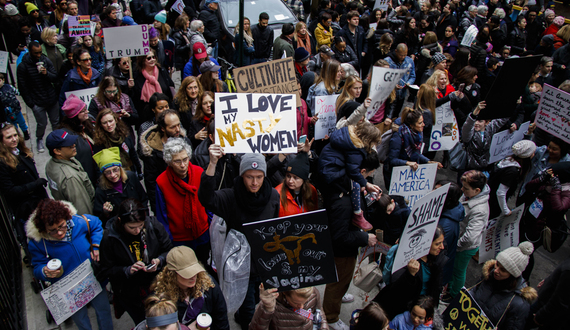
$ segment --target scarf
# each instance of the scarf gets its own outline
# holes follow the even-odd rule
[[[271,197],[272,189],[273,189],[267,178],[265,178],[262,185],[260,189],[257,193],[252,193],[248,191],[245,185],[241,176],[239,176],[234,179],[234,186],[233,188],[238,207],[242,207],[246,208],[247,213],[256,217],[260,215],[266,207]]]
[[[310,55],[312,55],[311,46],[311,41],[309,37],[309,36],[308,32],[304,37],[299,34],[297,34],[297,38],[298,48],[301,47],[308,51]]]
[[[90,67],[87,74],[84,74],[78,66],[77,71],[78,73],[81,78],[85,83],[86,85],[90,85],[89,84],[91,80],[92,74],[92,70]]]
[[[246,33],[244,33],[243,36],[244,39],[248,47],[249,47],[253,46],[253,42],[254,42],[253,38],[250,34]]]
[[[298,75],[302,77],[308,70],[306,66],[302,66],[297,63],[295,63],[295,68],[298,74]]]
[[[280,38],[280,39],[284,40],[291,45],[293,45],[293,40],[288,38],[289,37],[281,35]]]
[[[402,138],[407,156],[413,161],[416,161],[412,157],[416,152],[419,153],[421,149],[421,146],[423,141],[423,137],[422,133],[418,132],[416,133],[411,130],[408,126],[404,124],[404,125],[400,126],[399,131],[400,135]]]
[[[141,100],[148,103],[150,98],[155,92],[162,93],[162,89],[158,81],[159,73],[158,67],[154,65],[153,71],[151,76],[144,68],[142,71],[142,73],[145,79],[145,82],[142,88],[141,96]]]

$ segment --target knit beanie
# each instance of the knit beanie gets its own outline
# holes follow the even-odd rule
[[[292,23],[287,23],[282,26],[282,35],[287,36],[294,33],[295,32],[295,28]]]
[[[158,35],[159,35],[157,30],[153,27],[152,26],[149,30],[149,39],[153,39],[158,37]]]
[[[243,155],[241,161],[239,171],[239,175],[241,176],[248,170],[259,170],[263,172],[264,176],[266,176],[266,163],[265,158],[262,154],[256,153],[249,153]]]
[[[536,150],[536,144],[533,142],[529,140],[521,140],[513,145],[512,148],[513,155],[519,158],[527,158],[532,157],[534,153]]]
[[[300,47],[295,50],[294,59],[296,60],[294,61],[299,63],[305,61],[310,55],[308,51],[305,48],[301,47]]]
[[[295,175],[304,180],[308,180],[310,171],[310,168],[308,154],[304,152],[300,152],[295,158],[288,162],[286,172],[291,173]]]
[[[446,60],[446,58],[444,54],[438,52],[434,54],[431,59],[434,66],[435,66],[442,62]]]
[[[553,20],[553,24],[554,24],[559,27],[562,27],[564,25],[565,21],[564,17],[560,16],[558,16]]]
[[[167,15],[166,11],[164,10],[161,11],[155,15],[154,19],[164,24],[166,23]]]
[[[554,42],[554,36],[551,34],[543,36],[541,40],[546,44],[550,46],[553,46]]]
[[[7,16],[14,16],[19,14],[19,12],[16,6],[12,4],[7,4],[4,9],[4,13],[5,12]]]
[[[113,148],[104,149],[94,155],[93,154],[93,158],[97,164],[102,174],[106,169],[116,166],[123,167],[120,159],[120,151],[118,147],[111,147]]]
[[[71,94],[66,100],[63,105],[62,108],[67,118],[73,118],[79,114],[86,106],[86,105],[83,101],[73,94]]]
[[[556,14],[555,13],[552,9],[546,9],[544,13],[544,17],[546,18],[548,16],[552,14]]]
[[[32,11],[37,10],[39,11],[38,7],[35,4],[27,2],[25,4],[26,10],[28,14],[29,15]]]
[[[518,247],[512,247],[508,248],[501,252],[497,255],[496,260],[504,267],[507,272],[516,278],[520,277],[522,273],[526,268],[529,262],[529,256],[533,253],[534,249],[533,244],[527,241],[520,243]]]

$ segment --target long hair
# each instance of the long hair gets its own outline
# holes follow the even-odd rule
[[[423,45],[427,45],[435,43],[437,43],[437,35],[432,31],[427,31],[423,40]]]
[[[433,74],[429,77],[425,84],[426,84],[431,87],[436,88],[438,88],[437,80],[438,81],[440,76],[443,75],[444,75],[447,81],[446,87],[448,83],[449,85],[449,79],[447,74],[442,70],[435,70]]]
[[[323,65],[320,75],[318,75],[315,81],[315,85],[317,85],[321,82],[324,82],[325,87],[328,93],[332,94],[336,91],[338,87],[338,83],[336,82],[336,78],[338,71],[340,68],[340,62],[333,59],[328,59]]]
[[[136,64],[136,68],[142,72],[145,68],[145,61],[147,56],[152,54],[153,55],[154,55],[157,60],[155,65],[159,67],[160,68],[161,67],[159,63],[158,58],[156,51],[152,48],[150,48],[150,52],[147,54],[143,56],[138,56],[137,59]]]
[[[203,111],[203,100],[205,96],[208,96],[212,98],[212,100],[216,100],[213,92],[209,91],[205,91],[201,97],[199,99],[195,114],[194,119],[201,120],[199,121],[203,120],[206,114]],[[209,116],[214,116],[214,102],[211,107],[213,113]]]
[[[368,305],[359,313],[356,325],[354,326],[354,330],[361,330],[378,329],[382,330],[387,329],[389,324],[389,320],[384,311],[377,302],[372,302]]]
[[[176,18],[175,22],[174,27],[182,32],[185,30],[186,30],[186,25],[188,21],[188,17],[186,16],[182,16],[182,15],[177,18]]]
[[[114,184],[107,179],[105,175],[101,173],[99,182],[99,186],[104,190],[108,190],[113,188]],[[125,183],[127,181],[128,177],[123,167],[120,167],[120,176],[121,182]]]
[[[340,95],[337,99],[336,104],[336,110],[337,116],[339,111],[339,110],[343,104],[345,104],[347,101],[354,100],[354,96],[350,95],[349,91],[355,84],[360,83],[362,86],[362,81],[359,77],[355,76],[349,76],[346,80],[345,84]]]
[[[378,50],[379,48],[384,56],[385,55],[388,54],[393,43],[393,38],[391,34],[389,33],[384,33],[380,38],[378,46]]]
[[[435,90],[430,86],[426,84],[421,84],[417,97],[417,101],[415,105],[415,109],[422,110],[428,110],[432,113],[432,117],[434,121],[435,119],[436,97]]]
[[[63,116],[60,122],[59,128],[66,128],[72,130],[74,135],[78,135],[81,133],[86,133],[89,137],[93,137],[94,131],[94,126],[89,117],[86,121],[81,122],[77,116],[70,118]]]
[[[364,144],[364,148],[369,154],[373,148],[381,142],[381,138],[382,134],[381,131],[372,124],[366,121],[362,121],[357,124],[354,129],[354,132],[363,143]]]
[[[410,38],[417,38],[418,34],[418,30],[417,25],[418,27],[418,21],[416,20],[416,28],[411,28],[410,25],[411,20],[413,19],[415,20],[414,18],[410,16],[405,18],[405,22],[402,30],[404,34],[405,35]]]
[[[216,87],[221,93],[223,86],[223,82],[218,78],[219,79],[214,79],[213,77],[213,73],[215,73],[211,71],[207,71],[209,72],[202,73],[202,74],[199,79],[204,91],[213,91]]]
[[[107,148],[113,147],[113,145],[110,139],[113,138],[125,138],[130,135],[130,131],[128,127],[118,116],[115,112],[108,108],[105,108],[98,113],[95,123],[93,138],[96,145],[101,145]],[[114,118],[116,126],[113,136],[104,129],[101,122],[103,117],[107,115],[110,115]]]
[[[308,180],[304,180],[303,184],[300,190],[300,195],[302,199],[302,204],[305,208],[306,212],[315,210],[316,206],[312,199],[312,192],[311,185]],[[281,188],[280,195],[281,207],[283,207],[285,211],[288,209],[289,204],[287,200],[287,191],[289,190],[284,181]]]
[[[203,272],[198,273],[195,286],[188,289],[181,289],[177,283],[177,273],[165,266],[163,270],[158,274],[154,282],[151,286],[151,291],[153,291],[157,294],[164,293],[168,294],[174,301],[182,301],[188,297],[195,298],[203,297],[204,292],[215,286],[207,273]]]
[[[464,47],[460,47],[456,54],[455,59],[449,68],[449,72],[454,78],[460,70],[464,67],[469,65],[469,60],[470,52],[469,48]]]
[[[106,88],[111,87],[117,87],[117,92],[111,101],[118,103],[120,100],[122,92],[116,79],[114,76],[104,76],[99,84],[97,92],[95,97],[100,104],[104,105],[108,99],[106,98],[105,93]]]
[[[201,84],[199,80],[194,76],[188,76],[183,80],[181,85],[174,97],[174,101],[178,106],[178,111],[182,113],[192,111],[192,104],[193,100],[188,97],[186,89],[192,82],[196,82],[198,89],[198,94],[197,98],[200,100],[203,93],[203,89]]]
[[[19,161],[18,157],[11,152],[5,145],[3,142],[5,133],[9,128],[14,128],[18,134],[19,141],[17,146],[20,151],[24,153],[26,157],[33,158],[33,154],[31,150],[25,145],[25,141],[22,135],[18,131],[14,125],[8,123],[0,129],[0,161],[4,162],[8,166],[15,171]]]
[[[299,31],[304,27],[306,27],[306,23],[300,21],[296,24],[295,28],[294,39],[296,43],[298,39],[298,31]],[[307,34],[309,33],[307,30]]]
[[[466,87],[467,86],[472,84],[472,80],[475,75],[477,75],[478,71],[476,67],[470,66],[466,66],[459,71],[455,80],[455,83],[458,84],[465,83]]]

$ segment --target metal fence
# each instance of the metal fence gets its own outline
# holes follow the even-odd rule
[[[24,329],[25,324],[24,315],[24,296],[22,278],[22,260],[20,246],[15,236],[14,229],[14,217],[12,211],[6,204],[4,198],[0,196],[0,320],[1,328],[6,330],[19,329]]]

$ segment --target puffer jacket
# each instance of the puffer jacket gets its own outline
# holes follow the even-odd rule
[[[18,88],[25,103],[31,108],[35,105],[42,107],[49,107],[59,100],[53,85],[57,80],[57,73],[52,63],[47,56],[42,54],[38,61],[31,57],[31,53],[28,53],[23,56],[21,63],[17,66],[17,72]],[[44,67],[46,68],[47,74],[40,74],[37,69],[37,62],[44,62]]]
[[[509,34],[507,40],[507,45],[511,46],[513,55],[518,55],[524,52],[526,45],[527,30],[522,30],[518,27],[515,27]]]
[[[522,277],[517,278],[516,288],[508,290],[497,290],[492,286],[497,282],[494,278],[492,273],[496,265],[496,260],[489,260],[484,265],[482,271],[483,276],[482,282],[469,292],[478,303],[482,310],[493,324],[500,330],[518,330],[523,329],[530,309],[530,305],[537,297],[537,293],[535,289],[528,286]],[[501,318],[504,312],[503,318]]]
[[[487,184],[482,191],[477,195],[469,199],[467,199],[464,194],[460,199],[461,204],[463,204],[465,211],[465,222],[467,225],[465,229],[462,233],[457,243],[457,252],[478,248],[481,243],[482,237],[482,233],[486,226],[489,219],[489,203],[488,205],[490,189]]]
[[[492,120],[486,127],[484,133],[484,137],[481,136],[480,132],[475,132],[474,127],[476,120],[471,113],[467,118],[462,128],[462,135],[461,139],[463,142],[466,149],[468,162],[467,169],[485,170],[488,165],[489,157],[489,152],[493,135],[497,133],[502,126],[508,121],[508,118],[498,119]]]
[[[332,49],[334,53],[333,58],[340,62],[341,63],[347,63],[351,65],[358,71],[359,71],[359,62],[357,54],[354,51],[349,45],[346,45],[344,52],[342,52],[334,45],[333,49]]]
[[[273,330],[285,330],[289,329],[302,330],[313,330],[313,321],[293,311],[286,302],[284,294],[282,292],[277,299],[276,305],[273,312],[268,312],[264,307],[262,302],[258,303],[249,328],[251,330],[262,330],[266,329]],[[313,288],[311,295],[303,307],[306,310],[310,310],[314,313],[317,308],[321,311],[322,319],[322,323],[320,329],[329,329],[319,293],[317,289]]]
[[[215,12],[208,8],[209,7],[204,6],[201,11],[198,18],[203,22],[205,28],[203,34],[205,38],[208,43],[213,43],[221,39],[221,25]]]
[[[66,99],[65,92],[69,92],[79,90],[96,87],[98,86],[102,78],[101,74],[97,70],[95,67],[91,67],[92,75],[89,84],[85,83],[77,71],[79,69],[74,68],[67,73],[63,82],[59,97],[60,107],[64,103]]]
[[[175,43],[175,60],[174,67],[179,70],[182,70],[189,59],[190,48],[190,44],[186,42],[185,35],[185,31],[176,29],[171,32],[171,36]]]

